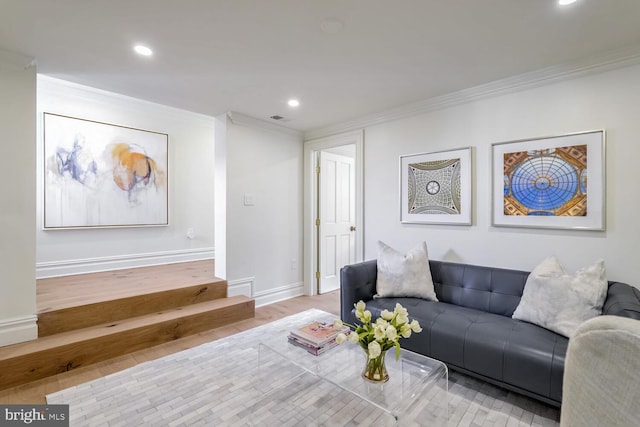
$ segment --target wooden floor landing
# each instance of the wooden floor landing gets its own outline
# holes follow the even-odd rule
[[[148,293],[165,291],[207,283],[212,283],[224,281],[214,276],[214,260],[199,261],[169,264],[154,266],[50,278],[38,279],[36,285],[36,303],[38,313],[71,307],[91,304]]]

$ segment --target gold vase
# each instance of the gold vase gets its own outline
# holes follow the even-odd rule
[[[380,355],[374,358],[370,358],[368,350],[364,349],[365,353],[366,359],[365,367],[362,373],[362,377],[369,381],[379,383],[383,383],[389,381],[389,376],[386,368],[385,363],[386,350],[382,350]]]

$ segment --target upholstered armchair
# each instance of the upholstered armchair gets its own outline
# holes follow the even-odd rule
[[[595,427],[636,426],[640,425],[640,321],[616,316],[599,316],[582,324],[569,342],[566,358],[563,382],[563,397],[561,409],[561,427]]]

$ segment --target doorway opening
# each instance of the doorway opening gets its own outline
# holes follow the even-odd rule
[[[312,295],[328,292],[338,289],[340,285],[340,269],[345,265],[362,261],[363,243],[363,179],[362,168],[363,156],[362,131],[310,141],[305,144],[306,183],[305,210],[305,243],[305,286],[307,294]]]

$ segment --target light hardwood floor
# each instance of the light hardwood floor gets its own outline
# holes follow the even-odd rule
[[[325,294],[316,296],[302,296],[265,306],[256,308],[254,318],[190,336],[87,366],[26,384],[0,391],[0,404],[46,404],[46,395],[73,386],[123,370],[146,361],[155,359],[208,342],[234,334],[310,308],[315,308],[339,315],[339,290]]]
[[[209,260],[197,261],[124,269],[93,273],[38,279],[36,287],[38,313],[112,301],[117,299],[135,297],[151,292],[155,293],[222,281],[214,276],[214,260]]]

